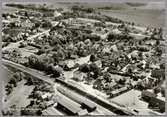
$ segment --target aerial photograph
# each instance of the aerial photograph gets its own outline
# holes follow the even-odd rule
[[[95,1],[87,0],[31,0],[27,1],[9,0],[2,0],[1,26],[2,44],[2,63],[1,67],[3,71],[1,76],[2,90],[2,107],[1,112],[3,116],[39,116],[62,115],[78,116],[79,115],[112,115],[119,116],[156,115],[165,115],[165,33],[165,0],[93,0]]]

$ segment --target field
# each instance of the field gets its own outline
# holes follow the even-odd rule
[[[13,74],[13,72],[6,67],[4,66],[2,67],[3,73],[3,78],[2,76],[3,85],[2,90],[3,88],[2,94],[3,92],[3,96],[2,100],[3,104],[3,109],[6,108],[11,109],[11,106],[16,105],[16,110],[12,110],[16,112],[17,115],[17,110],[18,110],[22,109],[20,108],[23,107],[27,106],[30,102],[30,101],[31,100],[27,99],[30,94],[32,91],[34,87],[35,86],[28,86],[23,84],[25,84],[25,80],[23,80],[20,82],[18,82],[17,87],[14,87],[12,93],[7,96],[6,96],[5,92],[6,94],[5,87],[7,83],[8,83],[11,78]]]
[[[12,93],[7,97],[7,100],[4,104],[6,108],[8,108],[13,105],[17,105],[17,108],[20,109],[22,108],[20,107],[24,107],[28,105],[30,100],[26,98],[31,94],[31,93],[34,87],[35,86],[28,86],[24,85],[25,81],[20,81],[22,82],[19,82],[17,87],[15,88],[14,89]]]
[[[159,10],[139,9],[133,10],[135,9],[129,9],[127,10],[106,10],[100,11],[104,14],[108,16],[111,16],[125,21],[134,22],[134,23],[146,26],[160,27],[164,28],[163,27],[165,23],[165,11]]]
[[[141,92],[137,90],[130,90],[130,91],[119,96],[112,99],[110,100],[113,102],[119,102],[119,104],[126,107],[130,109],[131,108],[135,109],[139,111],[139,115],[157,115],[157,114],[156,112],[151,110],[147,108],[148,104],[148,103],[141,100],[140,101]]]
[[[54,4],[48,3],[45,4],[49,4],[51,8],[64,8],[62,9],[67,10],[70,8],[74,5],[84,6],[87,7],[91,7],[97,9],[97,11],[99,11],[103,14],[120,19],[125,21],[134,22],[135,24],[139,24],[145,26],[157,27],[161,27],[164,28],[165,20],[165,16],[164,3],[162,2],[154,2],[142,3],[145,5],[137,6],[133,6],[126,4],[128,3],[110,2],[96,2],[84,3],[86,2],[78,3],[76,2],[72,4],[71,2],[56,2],[52,3]],[[3,12],[11,12],[16,8],[11,8],[7,7],[3,4],[1,5],[3,6],[2,8]],[[98,9],[104,7],[111,7],[111,9],[110,10]],[[45,2],[41,3],[44,4]]]

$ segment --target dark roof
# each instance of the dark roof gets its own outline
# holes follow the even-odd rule
[[[92,110],[96,109],[96,105],[90,101],[86,98],[83,97],[76,93],[71,91],[68,89],[64,89],[64,88],[59,86],[58,88],[57,86],[57,90],[63,94],[64,95],[76,102],[80,104],[84,104],[82,105],[86,106]]]
[[[83,109],[79,108],[82,106],[77,103],[66,97],[62,95],[58,98],[57,102],[59,102],[57,103],[63,106],[70,111],[76,114],[78,112]]]
[[[146,91],[142,91],[142,95],[145,96],[152,97],[156,97],[156,94],[153,93],[145,90]]]

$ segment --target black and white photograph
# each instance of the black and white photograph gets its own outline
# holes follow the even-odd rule
[[[97,115],[124,116],[131,116],[148,115],[152,116],[165,115],[165,33],[165,0],[87,0],[22,0],[2,0],[1,11],[1,21],[2,49],[1,47],[2,63],[1,67],[3,75],[1,75],[2,91],[2,107],[1,112],[3,116],[53,116],[57,115],[68,116],[77,116],[84,115],[93,116]]]

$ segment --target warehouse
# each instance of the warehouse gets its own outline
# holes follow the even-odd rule
[[[79,104],[68,98],[63,95],[61,95],[61,97],[60,95],[58,99],[57,97],[57,102],[58,104],[56,108],[60,109],[67,113],[69,115],[78,115],[82,114],[83,115],[87,115],[88,113],[88,112],[82,109],[80,104]]]
[[[53,107],[50,107],[46,109],[47,110],[42,111],[42,115],[64,115],[62,113],[57,110]]]
[[[69,90],[59,86],[58,88],[57,86],[57,90],[63,94],[64,95],[78,103],[81,104],[82,107],[85,108],[90,112],[95,110],[96,109],[96,105],[95,104],[91,102],[87,99],[83,97],[82,97],[79,95]]]

